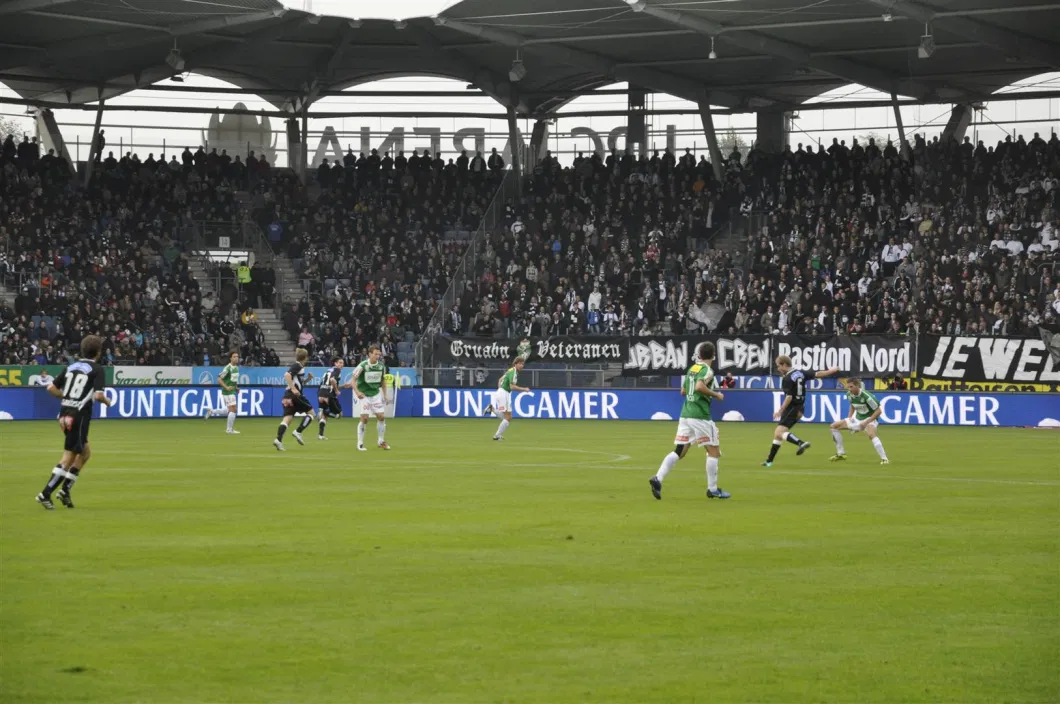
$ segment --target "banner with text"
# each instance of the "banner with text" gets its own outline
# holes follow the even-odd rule
[[[703,335],[699,336],[646,336],[623,338],[623,374],[627,376],[666,375],[682,375],[692,363],[697,345],[708,340],[716,346],[715,372],[720,376],[730,372],[736,375],[768,376],[773,373],[775,357],[782,355],[790,356],[796,369],[823,369],[837,366],[844,375],[868,377],[907,375],[912,371],[915,344],[912,338],[895,335],[862,335],[858,336],[744,335],[738,336]]]
[[[546,362],[572,364],[620,362],[623,357],[623,338],[595,336],[557,336],[548,338],[532,339],[530,362]],[[436,361],[448,364],[474,365],[499,362],[510,362],[516,355],[520,340],[514,339],[493,340],[484,338],[436,336],[434,353]]]
[[[1051,398],[1033,394],[977,394],[906,392],[877,392],[882,411],[881,422],[906,425],[993,426],[1060,428],[1060,413]],[[513,394],[512,411],[515,418],[589,420],[652,420],[675,421],[680,415],[683,397],[671,390],[581,390],[535,389],[529,392]],[[491,390],[421,387],[399,398],[398,415],[422,418],[481,418],[491,399]],[[741,421],[771,423],[773,415],[781,406],[784,396],[782,391],[731,390],[724,392],[725,399],[712,405],[715,417],[722,424]],[[834,390],[822,390],[808,395],[803,421],[807,423],[830,423],[847,416],[850,408],[847,394]]]
[[[1052,391],[1060,390],[1060,363],[1050,352],[1050,346],[1040,336],[1023,338],[921,335],[919,339],[918,376],[941,386],[947,383],[967,384],[984,382],[989,384],[1022,385],[1048,385]]]
[[[107,385],[122,386],[180,386],[192,384],[192,367],[156,366],[114,366],[112,376],[107,379]]]
[[[3,365],[0,369],[0,386],[46,386],[51,383],[52,379],[65,368],[61,365],[23,365],[19,366]],[[111,384],[112,374],[110,368],[106,368],[106,382]]]

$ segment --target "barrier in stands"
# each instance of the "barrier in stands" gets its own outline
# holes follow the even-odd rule
[[[250,367],[242,366],[240,370],[239,382],[241,386],[283,386],[287,367]],[[217,376],[222,370],[223,366],[213,366],[209,367],[192,367],[191,378],[193,384],[203,386],[217,385]],[[394,376],[397,387],[402,387],[418,385],[419,379],[415,369],[401,367],[388,370]],[[307,367],[306,372],[312,374],[312,379],[307,381],[306,386],[319,386],[321,378],[328,369],[324,367]],[[348,383],[352,376],[353,366],[344,368],[340,383]]]
[[[876,394],[883,408],[883,422],[913,425],[955,425],[959,426],[1060,427],[1060,414],[1052,397],[1032,394],[972,394],[895,392]],[[679,416],[683,397],[674,391],[632,390],[576,390],[539,389],[513,395],[513,415],[517,418],[615,420],[673,420]],[[479,418],[490,401],[491,390],[420,387],[403,394],[398,403],[397,415],[424,418]],[[735,390],[725,392],[725,401],[714,404],[717,417],[724,421],[772,422],[772,414],[781,406],[782,392]],[[849,408],[845,394],[837,391],[822,391],[809,394],[804,421],[811,423],[829,423],[847,415]]]

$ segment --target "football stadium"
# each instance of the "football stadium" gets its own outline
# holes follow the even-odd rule
[[[1052,703],[1060,698],[1060,2],[1028,0],[0,0],[0,702],[189,703],[373,702]]]

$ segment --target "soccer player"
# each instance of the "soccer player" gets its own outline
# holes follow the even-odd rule
[[[237,414],[237,405],[239,374],[239,351],[231,351],[229,357],[229,364],[225,366],[218,376],[218,383],[223,390],[222,399],[225,407],[214,409],[206,409],[203,414],[204,420],[227,414],[227,421],[226,434],[240,434],[234,427]]]
[[[284,435],[290,423],[296,414],[301,413],[305,414],[297,429],[291,434],[301,446],[305,444],[301,433],[311,424],[314,418],[314,413],[311,403],[304,396],[303,389],[305,382],[312,379],[312,373],[306,374],[305,369],[305,363],[308,359],[308,350],[299,347],[296,351],[296,360],[289,368],[284,377],[287,388],[282,400],[284,408],[284,416],[278,428],[277,437],[273,443],[278,451],[285,451],[283,440]]]
[[[882,413],[882,408],[874,395],[865,389],[860,379],[852,378],[846,381],[850,411],[847,417],[831,424],[831,433],[836,445],[837,453],[829,459],[833,461],[845,461],[846,457],[841,430],[846,429],[854,433],[864,430],[880,458],[882,464],[890,464],[882,443],[878,435],[878,419]]]
[[[806,396],[806,384],[809,380],[833,376],[839,373],[839,369],[834,367],[821,371],[793,369],[790,357],[782,355],[776,358],[776,367],[783,376],[782,387],[784,395],[784,402],[772,418],[779,423],[775,429],[771,448],[767,460],[761,464],[766,467],[771,466],[783,442],[786,441],[798,447],[797,454],[802,455],[812,444],[804,441],[790,431],[802,418]]]
[[[525,367],[525,359],[517,356],[513,361],[512,365],[501,378],[497,389],[493,392],[492,401],[487,408],[487,413],[491,412],[502,419],[496,432],[492,439],[496,441],[502,441],[504,433],[509,426],[512,419],[511,400],[511,392],[529,392],[529,388],[517,385],[518,379],[518,372]]]
[[[680,415],[674,449],[663,460],[657,473],[649,481],[653,496],[657,499],[662,499],[662,482],[679,460],[685,456],[692,443],[704,447],[707,453],[706,468],[708,486],[706,494],[708,498],[727,499],[732,495],[719,488],[717,484],[720,454],[720,445],[718,429],[712,419],[712,400],[723,401],[724,395],[716,389],[716,382],[712,366],[715,356],[715,345],[710,342],[703,342],[696,349],[697,362],[688,369],[680,387],[685,399]]]
[[[90,334],[82,340],[80,347],[81,359],[67,366],[47,388],[48,393],[60,399],[59,425],[64,434],[64,451],[60,461],[55,467],[45,487],[36,497],[36,501],[47,510],[53,510],[52,494],[58,489],[58,498],[67,509],[74,509],[71,495],[72,487],[91,455],[91,449],[88,437],[94,402],[112,405],[104,393],[104,369],[98,364],[102,350],[102,338]]]
[[[392,449],[385,440],[385,408],[388,401],[387,396],[386,365],[381,359],[381,348],[377,345],[371,345],[368,351],[368,358],[361,361],[354,370],[352,380],[342,388],[353,388],[357,401],[357,411],[360,416],[360,422],[357,429],[358,437],[357,450],[366,451],[364,441],[369,415],[375,415],[377,420],[377,435],[378,447],[383,450]]]
[[[339,383],[344,365],[344,360],[340,357],[333,357],[332,366],[323,376],[318,391],[319,417],[319,425],[318,440],[327,440],[325,433],[326,426],[329,416],[340,417],[342,412],[339,395]]]

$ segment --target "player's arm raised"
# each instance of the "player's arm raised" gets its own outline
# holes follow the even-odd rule
[[[814,376],[818,378],[829,377],[834,376],[840,374],[840,369],[837,367],[831,367],[821,371],[817,371]]]

